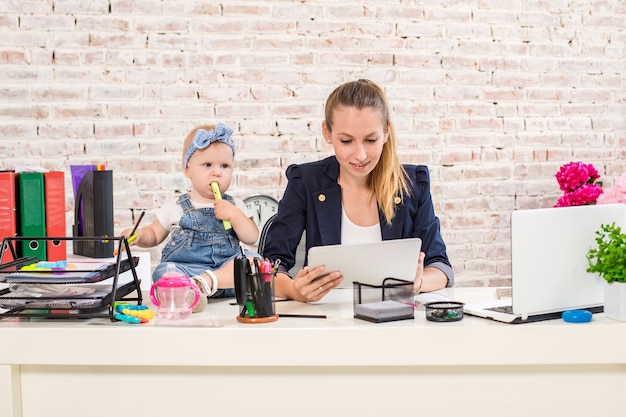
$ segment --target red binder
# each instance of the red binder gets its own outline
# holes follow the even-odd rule
[[[0,173],[0,241],[6,237],[14,237],[17,235],[16,212],[16,195],[15,191],[16,175],[14,171],[4,171]],[[6,246],[1,262],[4,263],[12,261],[13,257],[10,249]]]
[[[44,189],[45,215],[46,237],[66,237],[66,221],[65,198],[65,183],[64,172],[60,171],[50,171],[44,173]],[[46,240],[46,255],[48,261],[67,260],[66,240]]]

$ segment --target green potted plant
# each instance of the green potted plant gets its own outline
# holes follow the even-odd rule
[[[589,272],[596,273],[608,283],[605,289],[605,300],[604,311],[606,316],[621,321],[626,321],[626,233],[623,233],[620,227],[614,223],[610,225],[602,224],[600,230],[596,231],[596,247],[590,248],[587,254],[587,259],[589,263],[587,270]]]

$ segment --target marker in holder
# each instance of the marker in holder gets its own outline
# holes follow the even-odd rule
[[[275,308],[274,293],[274,287],[275,269],[268,260],[262,260],[255,258],[252,263],[244,256],[234,259],[234,284],[236,296],[236,300],[239,307],[238,321],[244,323],[264,323],[276,321],[278,318]]]

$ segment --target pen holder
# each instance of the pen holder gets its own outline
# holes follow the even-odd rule
[[[354,295],[353,300],[354,316],[355,318],[377,323],[400,320],[410,319],[414,319],[414,308],[413,301],[414,293],[413,282],[394,278],[384,278],[382,285],[373,285],[356,282],[353,283]]]
[[[256,258],[252,266],[246,257],[235,259],[234,268],[234,284],[239,313],[236,320],[242,323],[264,323],[276,321],[278,318],[275,308],[274,293],[274,283],[275,271],[271,266],[268,261],[260,261]]]

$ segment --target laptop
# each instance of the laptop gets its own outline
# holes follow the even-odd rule
[[[519,210],[511,212],[511,253],[512,279],[511,298],[480,303],[465,304],[464,310],[466,314],[514,324],[560,318],[563,311],[575,309],[585,309],[595,313],[603,311],[604,297],[604,280],[596,274],[586,272],[588,265],[586,254],[591,247],[595,247],[596,232],[602,224],[615,224],[622,227],[626,227],[626,204],[608,204],[525,210]]]
[[[309,270],[324,264],[327,273],[341,271],[344,279],[338,288],[353,288],[353,281],[371,285],[381,285],[385,278],[390,277],[410,281],[414,279],[418,264],[422,241],[418,238],[407,238],[403,239],[387,240],[373,243],[342,245],[332,245],[311,247],[308,252],[308,260]]]

